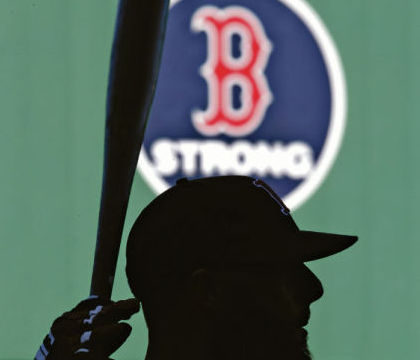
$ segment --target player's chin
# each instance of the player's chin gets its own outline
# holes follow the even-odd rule
[[[284,354],[284,358],[290,360],[312,360],[311,352],[309,351],[307,339],[308,337],[307,331],[303,328],[294,328],[293,330],[289,329],[288,336],[284,337],[282,341],[283,345]]]
[[[311,360],[312,358],[310,351],[307,349],[302,349],[302,351],[300,357],[301,360]]]
[[[301,328],[296,331],[296,336],[298,344],[299,342],[298,348],[299,346],[299,355],[297,358],[301,360],[308,360],[312,359],[312,357],[308,347],[308,341],[307,343],[308,335],[306,329],[302,328]]]
[[[312,360],[311,352],[309,350],[307,341],[308,335],[306,330],[302,328],[290,327],[288,329],[284,328],[282,330],[280,336],[278,336],[277,346],[275,352],[277,352],[279,358],[283,359],[292,360]]]

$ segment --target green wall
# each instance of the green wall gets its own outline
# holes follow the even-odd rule
[[[88,294],[95,238],[101,179],[105,94],[110,48],[117,0],[0,0],[0,219],[0,329],[1,359],[32,359],[52,320]],[[341,55],[347,78],[349,107],[346,133],[338,158],[320,189],[294,215],[302,228],[360,235],[359,243],[346,253],[312,263],[311,267],[324,283],[325,296],[311,307],[310,344],[315,360],[418,359],[417,342],[420,336],[420,310],[417,299],[420,294],[420,274],[418,262],[420,230],[417,221],[420,199],[420,149],[417,142],[420,129],[420,66],[420,3],[416,0],[310,0],[311,4],[329,28]],[[143,359],[147,334],[141,315],[131,321],[135,329],[128,343],[112,357],[120,360]],[[139,212],[154,196],[142,179],[136,174],[127,219],[127,230]],[[124,277],[124,256],[119,261],[114,299],[131,296]]]

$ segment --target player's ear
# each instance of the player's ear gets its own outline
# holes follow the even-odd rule
[[[219,299],[220,288],[215,277],[213,273],[206,269],[201,268],[194,271],[191,276],[191,288],[193,301],[201,308],[214,309]]]

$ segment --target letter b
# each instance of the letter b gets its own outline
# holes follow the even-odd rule
[[[200,70],[208,85],[208,106],[206,110],[193,110],[192,115],[193,124],[199,132],[207,136],[211,135],[226,134],[233,136],[244,136],[255,130],[261,122],[272,97],[264,72],[265,67],[271,50],[271,45],[258,18],[248,9],[236,6],[220,9],[210,6],[203,6],[193,14],[191,26],[194,31],[205,31],[208,37],[207,60]]]

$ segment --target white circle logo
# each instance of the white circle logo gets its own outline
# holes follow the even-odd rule
[[[339,150],[345,127],[346,105],[346,85],[340,58],[330,35],[316,12],[303,0],[269,0],[257,2],[253,0],[239,0],[232,4],[225,0],[181,0],[173,1],[167,24],[167,32],[156,93],[138,165],[138,169],[153,190],[159,193],[172,186],[180,176],[191,178],[224,175],[246,175],[262,179],[280,195],[289,208],[295,209],[304,203],[318,188],[332,166]]]

